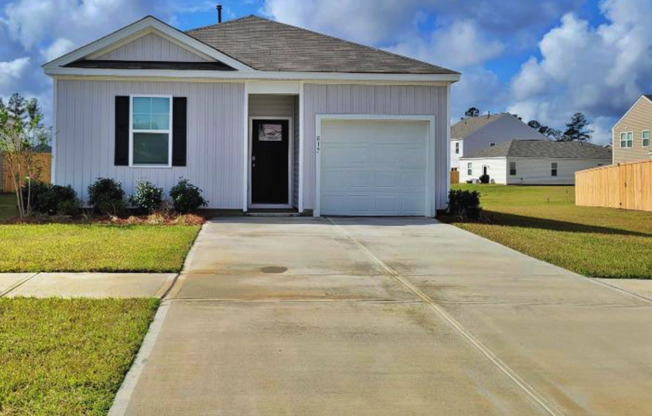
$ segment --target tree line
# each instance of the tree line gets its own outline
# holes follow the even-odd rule
[[[527,125],[550,139],[556,141],[567,141],[590,142],[593,131],[588,128],[589,122],[583,113],[577,111],[571,118],[569,122],[565,124],[565,129],[563,130],[545,125],[536,120],[530,120]],[[475,107],[470,107],[465,113],[465,117],[479,117],[480,113],[479,109]],[[511,114],[515,117],[521,120],[523,119],[516,114]]]

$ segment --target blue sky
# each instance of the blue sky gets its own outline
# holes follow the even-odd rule
[[[644,92],[652,93],[652,0],[456,0],[222,0],[225,20],[254,14],[388,50],[461,71],[463,79],[453,87],[453,120],[458,119],[467,107],[474,106],[491,113],[506,111],[517,113],[525,120],[535,119],[560,129],[575,111],[584,112],[591,121],[596,144],[610,141],[610,128],[617,118]],[[39,67],[46,61],[150,14],[184,30],[214,23],[216,18],[215,4],[219,1],[127,0],[1,0],[0,5],[0,96],[6,97],[13,92],[38,97],[48,115],[51,108],[51,83]]]

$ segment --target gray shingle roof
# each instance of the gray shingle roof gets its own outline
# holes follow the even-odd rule
[[[188,31],[186,33],[254,69],[268,71],[311,72],[374,73],[437,74],[459,74],[454,71],[377,49],[321,34],[297,27],[251,15],[246,17]]]
[[[498,113],[493,115],[483,115],[476,117],[469,117],[465,118],[451,126],[451,139],[463,139],[490,123],[508,114],[506,113]]]
[[[499,144],[495,146],[479,150],[464,158],[513,157],[540,158],[590,159],[602,159],[611,160],[612,156],[611,149],[589,143],[569,142],[563,142],[540,140],[511,140]]]

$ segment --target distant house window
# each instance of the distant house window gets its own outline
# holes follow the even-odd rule
[[[509,162],[509,172],[510,176],[515,176],[517,173],[516,166],[516,162]]]
[[[469,162],[467,165],[467,175],[472,176],[472,163]]]
[[[650,145],[650,131],[648,130],[642,132],[642,146],[645,147],[649,147]]]
[[[623,148],[632,148],[633,146],[633,132],[624,132],[620,134],[620,147]]]
[[[551,164],[551,176],[556,177],[558,172],[558,164],[554,162],[552,163]]]
[[[137,166],[171,166],[171,147],[172,125],[171,96],[132,96],[131,133],[131,164]]]
[[[490,147],[493,147],[497,144],[493,142],[491,144],[490,142]]]
[[[460,145],[459,142],[456,142],[455,145],[455,154],[459,154],[460,149]]]

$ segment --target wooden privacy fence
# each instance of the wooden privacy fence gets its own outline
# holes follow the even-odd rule
[[[458,184],[459,182],[459,171],[451,171],[450,174],[450,183],[453,184]]]
[[[575,185],[576,205],[585,206],[596,206],[638,210],[652,211],[652,160],[633,162],[595,168],[576,172]]]
[[[52,153],[36,153],[32,155],[33,163],[33,170],[34,170],[38,180],[49,183],[51,182],[51,173]],[[7,165],[7,162],[3,160],[0,164],[0,192],[10,193],[15,190],[11,173]],[[23,163],[21,166],[21,175],[27,176],[26,169],[22,168]]]

